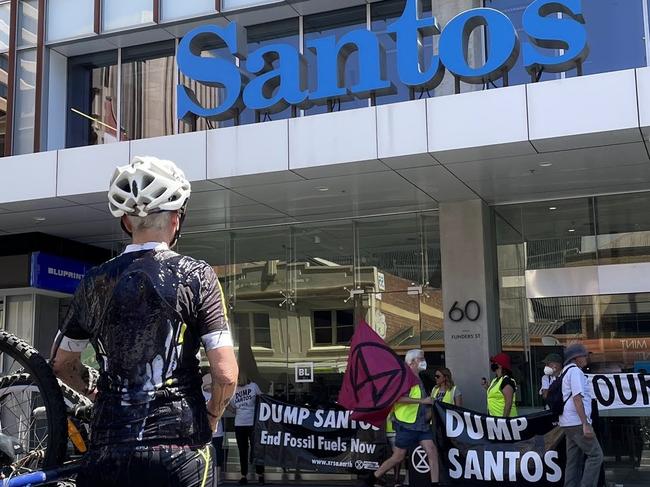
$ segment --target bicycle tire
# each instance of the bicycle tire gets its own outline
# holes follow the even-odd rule
[[[32,379],[33,383],[38,387],[47,415],[47,428],[48,438],[42,465],[43,468],[54,468],[62,464],[65,458],[67,445],[67,420],[66,409],[62,391],[51,367],[40,353],[25,341],[5,331],[0,331],[0,353],[5,354],[15,360]]]

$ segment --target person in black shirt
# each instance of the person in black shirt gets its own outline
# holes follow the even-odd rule
[[[56,374],[69,385],[96,398],[91,424],[90,447],[77,480],[79,486],[173,485],[186,487],[216,485],[211,437],[234,392],[238,371],[222,290],[214,270],[206,263],[170,251],[178,238],[190,192],[190,185],[180,169],[169,161],[136,157],[131,164],[116,169],[109,191],[109,207],[133,241],[121,255],[91,270],[83,279],[74,297],[67,317],[56,339],[53,366]],[[100,368],[97,391],[83,391],[81,353],[89,343],[94,347]],[[199,352],[202,344],[206,352],[212,377],[212,395],[207,405],[202,392],[202,380],[199,369]]]

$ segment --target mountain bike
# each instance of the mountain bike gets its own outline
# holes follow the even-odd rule
[[[29,485],[67,478],[75,472],[77,460],[86,452],[89,433],[89,419],[92,402],[64,384],[56,378],[50,365],[38,351],[23,340],[7,332],[0,331],[0,477],[3,487]],[[97,371],[87,370],[87,381],[97,381]],[[59,481],[60,486],[75,485],[69,481]]]

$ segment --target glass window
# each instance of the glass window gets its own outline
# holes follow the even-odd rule
[[[582,2],[583,12],[587,33],[587,41],[591,50],[583,66],[583,74],[592,74],[646,66],[643,15],[643,4],[637,0],[603,0]],[[514,23],[522,42],[527,42],[527,37],[522,28],[522,15],[531,0],[488,0],[485,5],[503,11]],[[529,83],[532,79],[523,67],[523,62],[521,54],[509,76],[509,85]],[[561,74],[543,73],[540,80],[558,79]],[[567,76],[576,76],[576,69],[567,73]]]
[[[313,317],[314,339],[313,338],[314,345],[331,345],[333,342],[333,327],[332,312],[329,310],[313,311]]]
[[[300,41],[299,38],[299,18],[295,18],[249,27],[247,28],[248,42],[248,52],[251,53],[261,47],[271,44],[279,43],[291,45],[298,50]],[[258,121],[286,119],[291,117],[293,112],[291,107],[290,107],[278,113],[256,113],[251,110],[244,110],[241,115],[240,124],[252,123]],[[227,123],[221,125],[230,125]],[[274,65],[278,64],[277,60]]]
[[[5,142],[6,132],[7,112],[8,82],[8,67],[9,65],[8,54],[0,54],[0,157],[4,156],[5,152]]]
[[[514,25],[521,43],[528,42],[528,38],[523,30],[522,21],[523,13],[530,4],[532,0],[487,0],[486,6],[497,9],[507,15]],[[531,83],[531,76],[524,68],[522,53],[521,52],[513,68],[508,75],[508,83],[510,86]],[[562,76],[558,73],[549,73],[543,72],[539,81],[558,79]],[[502,86],[503,81],[499,80],[496,85]],[[583,2],[584,7],[587,2]],[[489,88],[494,86],[490,85]]]
[[[70,58],[68,62],[68,107],[66,133],[66,147],[74,147],[117,142],[117,120],[118,116],[117,97],[117,51],[110,51],[80,57]]]
[[[222,0],[222,10],[224,11],[256,6],[260,5],[264,5],[281,2],[283,0]]]
[[[641,67],[647,64],[646,58],[644,25],[643,16],[643,6],[641,2],[636,0],[600,0],[596,2],[587,1],[582,3],[587,31],[587,36],[590,52],[584,64],[584,75]],[[568,74],[574,77],[575,71]]]
[[[9,47],[10,16],[11,3],[2,3],[0,6],[0,52],[4,52],[8,51]]]
[[[351,309],[347,310],[318,310],[313,312],[313,329],[314,335],[313,342],[315,346],[342,345],[348,345],[351,339],[354,331],[354,311]]]
[[[16,40],[18,49],[19,48],[35,47],[37,43],[38,21],[38,0],[22,0],[19,2],[18,25],[18,30]]]
[[[214,0],[185,0],[181,1],[175,0],[161,0],[161,18],[165,21],[175,20],[195,16],[213,13],[215,12],[215,4]]]
[[[366,5],[363,6],[328,12],[304,17],[304,39],[306,44],[311,40],[334,35],[338,39],[347,33],[359,29],[367,29]],[[305,111],[307,115],[354,108],[367,107],[369,103],[367,99],[359,99],[348,95],[339,99],[331,100],[329,105],[321,105],[315,106]],[[348,57],[344,73],[345,84],[348,88],[359,81],[359,56],[357,50]],[[311,49],[305,48],[305,57],[308,64],[308,84],[310,92],[317,88],[317,70],[316,55]]]
[[[521,223],[526,244],[526,270],[542,269],[592,265],[596,264],[596,246],[593,199],[576,199],[574,200],[550,201],[530,204],[521,207]]]
[[[271,338],[270,317],[268,313],[252,313],[252,333],[253,331],[252,344],[255,346],[268,348],[272,348],[271,342]]]
[[[650,200],[650,193],[633,194],[599,197],[595,199],[595,205],[598,247],[598,264],[619,264],[645,262],[650,261],[650,214],[647,210]]]
[[[375,99],[377,105],[394,103],[411,99],[410,89],[402,84],[397,69],[397,48],[396,43],[390,35],[386,32],[389,25],[396,21],[402,14],[406,5],[406,0],[392,0],[371,4],[372,31],[378,34],[380,41],[386,50],[386,64],[387,78],[395,84],[396,93],[389,95],[379,96]],[[430,66],[434,51],[434,36],[423,36],[421,39],[423,56],[421,62],[424,69]],[[424,16],[431,16],[431,1],[422,2]],[[417,93],[416,97],[422,97],[426,93]]]
[[[48,0],[46,21],[47,19],[46,34],[47,42],[54,42],[86,35],[93,34],[94,30],[94,0]]]
[[[16,71],[16,85],[14,117],[13,154],[24,154],[33,153],[34,149],[35,98],[36,74],[36,48],[17,52]]]
[[[173,134],[175,119],[173,98],[175,89],[174,82],[175,58],[174,53],[175,47],[173,41],[150,45],[123,50],[122,79],[121,123],[125,131],[121,140],[132,140]]]
[[[153,22],[153,0],[130,0],[126,2],[123,0],[103,0],[102,3],[103,8],[102,13],[102,31],[108,31],[115,30],[147,24]]]

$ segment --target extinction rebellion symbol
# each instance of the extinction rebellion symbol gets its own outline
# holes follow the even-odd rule
[[[424,474],[429,473],[430,468],[426,451],[419,445],[413,452],[411,458],[412,464],[414,469],[419,473]]]

